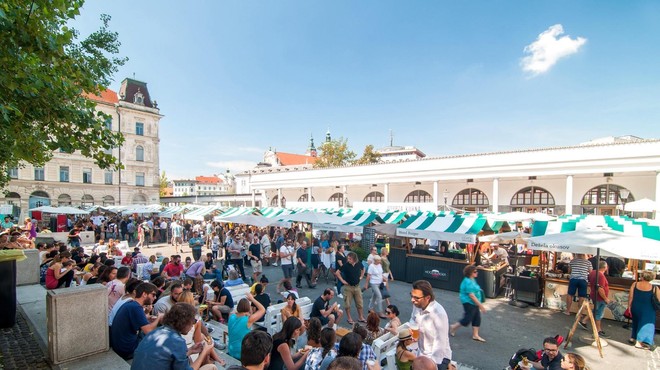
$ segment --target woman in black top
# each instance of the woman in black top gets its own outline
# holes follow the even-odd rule
[[[293,355],[291,353],[291,349],[299,335],[305,330],[299,318],[291,316],[284,323],[281,331],[277,333],[273,336],[273,347],[269,366],[267,370],[297,370],[304,366],[309,351],[300,352]]]

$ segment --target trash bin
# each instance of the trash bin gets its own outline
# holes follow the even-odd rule
[[[0,262],[0,328],[10,328],[14,326],[16,321],[16,260],[11,260],[9,261]]]

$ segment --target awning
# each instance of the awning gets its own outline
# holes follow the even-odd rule
[[[623,210],[625,208],[625,211],[630,212],[652,212],[656,211],[660,208],[657,202],[647,198],[644,198],[639,200],[631,202],[625,204],[625,207],[622,205],[617,205],[617,209]]]
[[[555,252],[564,252],[590,254],[596,254],[599,248],[602,255],[612,255],[627,258],[656,261],[660,259],[660,241],[638,236],[627,235],[621,232],[609,230],[595,229],[580,229],[580,230],[551,234],[529,238],[528,241],[528,249]]]
[[[203,221],[205,218],[205,216],[220,213],[225,207],[218,205],[211,205],[207,206],[203,206],[186,213],[182,217],[187,220]]]
[[[456,216],[450,216],[440,217],[424,215],[415,217],[411,217],[402,224],[396,231],[397,236],[434,239],[435,240],[452,241],[462,243],[475,243],[477,233],[481,231],[487,223],[486,218],[481,216],[470,216],[466,217]]]

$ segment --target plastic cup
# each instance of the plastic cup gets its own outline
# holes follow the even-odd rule
[[[417,324],[416,323],[412,323],[408,325],[411,331],[411,335],[414,340],[418,340],[419,336],[419,328]]]

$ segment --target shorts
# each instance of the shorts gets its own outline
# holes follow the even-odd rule
[[[603,318],[604,314],[605,307],[607,306],[605,302],[603,301],[598,301],[596,302],[595,302],[593,311],[594,313],[594,318],[597,322]]]
[[[293,274],[293,266],[294,265],[290,264],[283,265],[285,264],[281,265],[283,272],[284,278],[288,279],[292,278]]]
[[[253,271],[253,273],[262,273],[263,271],[262,261],[256,261],[252,260],[251,263]]]
[[[327,325],[329,321],[328,317],[321,316],[319,316],[315,318],[318,318],[322,325],[323,326]]]
[[[587,296],[587,281],[583,279],[578,279],[572,278],[569,282],[568,291],[568,295],[573,296],[575,296],[576,290],[577,292],[579,297],[586,298]]]
[[[318,254],[312,254],[311,257],[311,264],[313,268],[313,269],[317,269],[319,267],[320,259]]]

